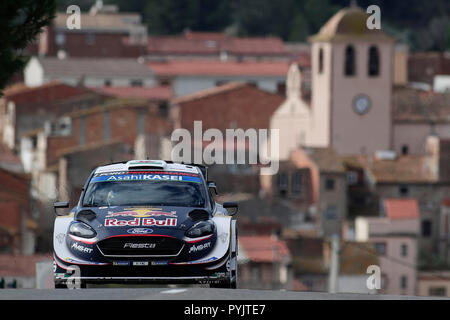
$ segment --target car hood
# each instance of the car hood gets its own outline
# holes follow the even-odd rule
[[[183,238],[185,231],[197,222],[189,217],[190,212],[201,208],[183,207],[159,206],[145,207],[123,206],[117,206],[113,207],[97,207],[81,208],[75,215],[75,219],[82,221],[90,225],[97,233],[99,241],[110,236],[126,234],[130,235],[149,234],[169,235],[179,238]],[[87,217],[89,218],[84,217],[81,213],[90,210],[96,214]]]

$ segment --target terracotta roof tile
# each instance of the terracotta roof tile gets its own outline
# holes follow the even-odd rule
[[[17,104],[23,104],[46,103],[57,101],[66,100],[74,96],[77,96],[88,93],[93,91],[86,88],[70,86],[62,83],[59,81],[52,81],[43,85],[35,87],[19,86],[15,86],[10,88],[6,88],[4,93],[7,100],[13,101]]]
[[[281,240],[279,240],[272,236],[239,236],[238,240],[241,247],[251,262],[263,262],[272,263],[276,261],[281,261],[283,257],[290,258],[290,253],[285,242]],[[277,256],[274,255],[277,251]]]
[[[104,87],[92,89],[101,93],[102,93],[120,98],[141,98],[149,100],[169,100],[172,96],[172,91],[170,86],[143,87],[129,87],[131,86],[124,87],[120,86],[120,87],[115,86],[113,87]]]
[[[417,199],[385,199],[384,202],[385,210],[387,218],[392,219],[415,219],[419,218],[419,209]]]
[[[298,163],[299,156],[303,153],[316,165],[319,170],[323,172],[336,173],[341,173],[345,172],[345,168],[342,160],[340,156],[331,148],[305,148],[293,151],[291,157],[293,161]]]
[[[277,37],[232,37],[222,33],[185,32],[185,34],[173,36],[149,36],[148,39],[147,51],[150,53],[163,54],[187,54],[191,53],[206,54],[218,54],[223,51],[233,54],[273,55],[288,55],[289,53],[286,47],[281,39]]]
[[[234,62],[230,61],[226,62],[216,61],[169,61],[171,62],[157,63],[149,63],[150,69],[156,74],[160,76],[196,75],[213,76],[240,76],[244,75],[249,76],[270,76],[285,77],[288,71],[289,64],[284,62]]]
[[[374,180],[378,183],[433,183],[438,181],[437,177],[429,170],[427,168],[426,161],[426,157],[414,155],[398,156],[395,160],[388,160],[372,159],[368,157],[361,157],[359,158],[370,178]]]
[[[450,123],[450,94],[446,93],[426,92],[409,88],[396,88],[393,92],[393,116],[394,122],[443,122]]]
[[[20,165],[21,163],[20,157],[14,154],[14,153],[9,147],[4,144],[0,142],[0,164],[15,164]]]

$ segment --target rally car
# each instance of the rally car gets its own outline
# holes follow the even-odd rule
[[[222,205],[215,202],[212,193],[217,191],[214,182],[208,181],[207,168],[199,165],[189,165],[157,160],[134,160],[98,167],[91,173],[82,191],[77,205],[64,215],[61,208],[69,208],[69,202],[58,202],[53,205],[57,214],[54,225],[54,276],[56,288],[67,288],[69,284],[77,283],[84,287],[91,283],[158,283],[165,284],[188,283],[205,283],[213,287],[237,288],[237,247],[236,220],[232,217],[237,211],[237,203],[228,202]]]

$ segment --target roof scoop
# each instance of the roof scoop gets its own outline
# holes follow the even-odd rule
[[[137,169],[156,169],[163,170],[167,167],[167,163],[165,161],[161,160],[131,160],[133,161],[128,161],[127,164],[128,170]]]

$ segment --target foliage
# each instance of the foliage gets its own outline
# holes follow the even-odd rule
[[[351,0],[199,0],[103,0],[107,4],[117,4],[121,11],[140,12],[143,16],[143,20],[147,25],[150,34],[177,34],[187,29],[195,31],[215,31],[234,30],[239,36],[261,36],[272,35],[281,37],[284,41],[306,41],[308,36],[318,32],[321,26],[339,9],[350,5]],[[444,0],[411,0],[407,1],[399,0],[356,0],[357,5],[362,8],[366,8],[370,5],[378,5],[381,9],[382,24],[388,33],[400,40],[408,42],[413,50],[432,50],[443,51],[450,48],[450,26],[448,22],[450,14],[450,1]],[[68,4],[78,4],[82,10],[86,10],[96,1],[92,0],[58,0],[59,9],[64,11]]]
[[[56,4],[55,0],[42,0],[38,1],[32,0],[15,0],[13,1],[0,1],[0,67],[0,95],[2,89],[6,86],[11,77],[22,70],[26,63],[27,58],[22,51],[31,43],[41,31],[43,27],[51,23],[55,13],[56,8]]]

